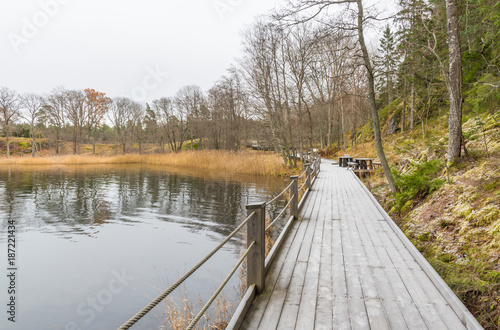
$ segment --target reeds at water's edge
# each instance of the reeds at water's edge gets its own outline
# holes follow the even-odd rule
[[[69,166],[73,165],[124,164],[141,164],[160,165],[184,167],[190,167],[211,170],[225,171],[233,173],[277,176],[287,174],[288,170],[281,158],[272,153],[250,152],[239,152],[208,150],[203,150],[199,151],[185,151],[177,153],[159,154],[128,154],[113,156],[77,155],[53,157],[18,157],[4,158],[0,159],[0,165],[22,165],[29,166],[60,165]]]

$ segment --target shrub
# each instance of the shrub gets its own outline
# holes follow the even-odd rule
[[[404,211],[409,210],[408,205],[414,203],[411,201],[422,199],[431,193],[439,189],[445,181],[445,180],[436,177],[436,175],[444,165],[442,160],[433,160],[420,163],[414,166],[414,167],[409,174],[399,174],[395,172],[393,173],[396,185],[399,191],[396,195],[396,199],[395,210],[400,213],[405,205]]]

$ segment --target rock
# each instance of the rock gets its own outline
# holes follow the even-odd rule
[[[389,133],[390,135],[395,134],[399,129],[400,115],[397,111],[396,113],[394,113],[390,120],[389,125]]]

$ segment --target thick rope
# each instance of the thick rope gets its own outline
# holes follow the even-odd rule
[[[299,179],[303,177],[305,174],[306,176],[306,171],[305,171],[297,178]]]
[[[291,183],[285,188],[284,189],[281,193],[276,196],[271,200],[267,202],[266,201],[266,206],[267,206],[274,202],[280,197],[290,188],[293,183],[293,182]]]
[[[306,180],[298,190],[300,191],[301,190],[306,186],[307,182]]]
[[[238,232],[244,225],[255,216],[256,212],[254,211],[230,234],[213,250],[204,258],[197,264],[186,273],[178,280],[149,304],[119,328],[119,330],[124,330],[128,329],[141,319],[145,315],[149,312],[155,307],[171,293],[180,285],[199,268],[208,260]]]
[[[282,216],[287,209],[291,202],[294,197],[295,199],[295,195],[292,195],[289,201],[285,206],[278,216],[266,227],[265,231],[268,231]]]
[[[212,303],[217,297],[222,290],[233,275],[247,256],[251,249],[255,244],[254,240],[249,246],[238,262],[232,270],[212,296],[207,302],[196,316],[190,323],[186,329],[187,330],[192,330],[196,324],[201,318],[205,313]]]

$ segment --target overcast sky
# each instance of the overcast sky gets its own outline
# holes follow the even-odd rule
[[[241,31],[252,22],[256,16],[266,13],[277,5],[278,0],[123,0],[0,0],[0,87],[8,87],[21,93],[32,92],[43,94],[60,85],[70,89],[92,88],[106,93],[112,97],[129,95],[138,101],[149,101],[162,96],[172,96],[180,87],[190,84],[196,84],[207,90],[241,54]]]

